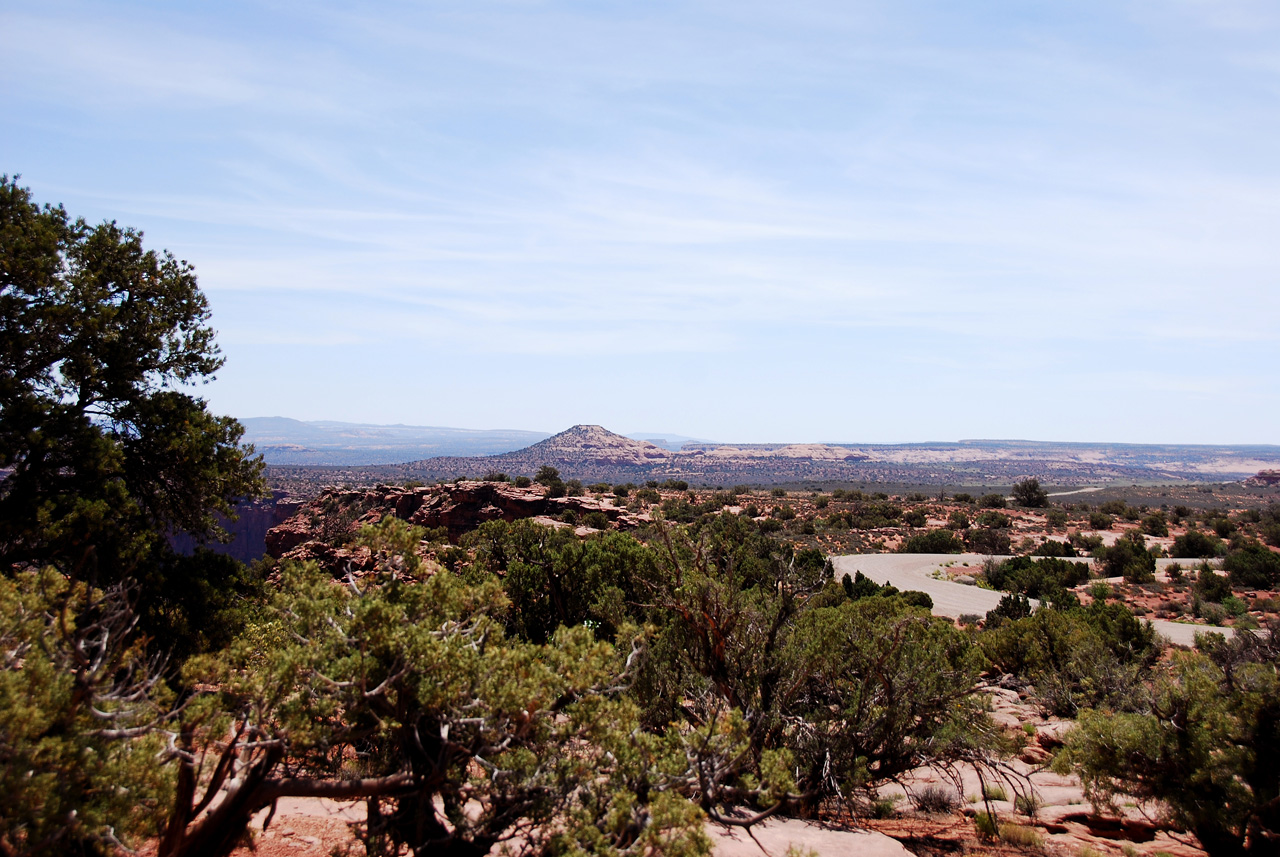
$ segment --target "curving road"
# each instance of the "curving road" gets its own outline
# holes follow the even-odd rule
[[[1004,593],[933,577],[933,573],[948,565],[952,573],[958,569],[963,572],[966,563],[975,575],[980,571],[986,556],[978,554],[895,554],[832,555],[831,559],[838,579],[847,573],[852,577],[857,570],[878,583],[889,583],[901,590],[916,590],[925,592],[933,599],[935,615],[957,618],[965,614],[984,615],[997,606]],[[1193,646],[1195,633],[1211,630],[1229,636],[1234,633],[1231,629],[1192,625],[1156,619],[1151,621],[1159,634],[1174,644]]]

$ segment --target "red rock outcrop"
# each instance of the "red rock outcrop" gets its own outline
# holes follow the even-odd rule
[[[599,511],[614,529],[631,529],[648,519],[600,499],[585,496],[549,498],[545,487],[538,485],[522,488],[503,482],[462,481],[449,484],[410,488],[383,485],[365,489],[326,489],[320,496],[301,507],[295,515],[266,534],[267,549],[271,556],[323,560],[338,559],[338,546],[354,534],[361,524],[375,522],[390,514],[427,529],[445,528],[453,541],[487,521],[532,518],[559,518],[572,509],[579,516]]]

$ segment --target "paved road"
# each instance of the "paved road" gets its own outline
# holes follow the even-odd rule
[[[934,600],[934,614],[956,618],[964,614],[984,614],[997,606],[1004,593],[997,592],[933,577],[934,572],[949,564],[952,571],[963,568],[966,562],[974,573],[980,571],[986,556],[977,554],[866,554],[831,557],[837,578],[860,571],[877,583],[889,583],[902,590],[917,590],[925,592]],[[1151,621],[1158,633],[1173,643],[1188,646],[1193,645],[1195,632],[1209,630],[1204,626],[1197,626],[1156,619]],[[1228,628],[1213,628],[1229,637],[1233,632]]]

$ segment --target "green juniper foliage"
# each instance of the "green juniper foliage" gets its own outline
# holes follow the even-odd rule
[[[104,586],[133,577],[157,580],[176,570],[167,537],[181,531],[203,540],[220,537],[217,515],[230,513],[236,500],[261,493],[261,462],[239,444],[243,429],[235,420],[210,414],[203,401],[185,390],[210,377],[222,364],[208,320],[209,311],[190,264],[143,247],[141,233],[109,222],[93,226],[72,218],[60,207],[38,206],[16,180],[0,176],[0,467],[11,468],[0,482],[0,568],[53,566],[77,579]],[[157,603],[153,597],[147,612],[182,610],[181,602]]]

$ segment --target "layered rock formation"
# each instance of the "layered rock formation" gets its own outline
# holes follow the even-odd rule
[[[302,560],[315,559],[329,566],[336,562],[349,562],[359,569],[368,555],[340,548],[364,524],[378,522],[388,514],[427,529],[444,528],[453,541],[487,521],[533,518],[552,526],[567,526],[563,520],[567,511],[575,512],[573,518],[585,518],[594,512],[604,517],[592,516],[597,522],[606,521],[611,529],[631,529],[649,520],[647,515],[636,514],[601,499],[581,496],[548,498],[546,488],[538,484],[524,489],[507,482],[460,481],[456,483],[412,488],[381,485],[366,489],[331,488],[298,509],[295,515],[266,533],[266,550],[271,556]],[[583,534],[593,530],[589,527],[578,527]]]

